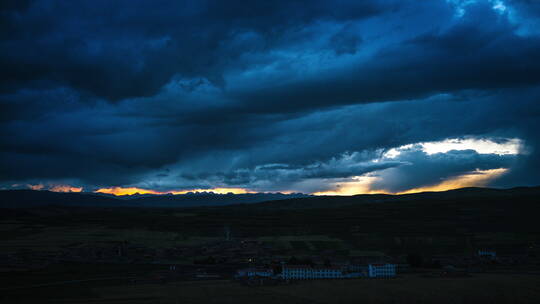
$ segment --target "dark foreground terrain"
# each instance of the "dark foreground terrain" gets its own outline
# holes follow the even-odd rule
[[[159,303],[486,303],[537,303],[540,298],[540,271],[539,258],[540,228],[538,224],[540,188],[520,188],[505,190],[469,188],[439,193],[426,193],[399,196],[369,195],[346,197],[310,197],[249,204],[166,208],[93,206],[87,201],[85,206],[47,203],[43,205],[21,203],[15,208],[0,209],[0,276],[3,282],[0,288],[0,303]],[[416,263],[395,278],[386,280],[363,279],[310,281],[254,286],[247,286],[231,279],[236,269],[249,266],[279,265],[280,261],[289,261],[292,257],[334,263],[377,260],[399,264]],[[475,256],[479,248],[497,252],[497,259],[485,261]],[[6,204],[18,204],[17,197],[10,193]],[[461,275],[447,275],[444,269],[451,266]],[[40,192],[31,194],[39,201]],[[99,197],[109,203],[115,199]]]
[[[9,303],[130,303],[255,303],[406,303],[536,303],[540,296],[540,276],[487,274],[466,278],[426,278],[415,274],[387,280],[356,280],[308,281],[281,286],[269,286],[247,287],[234,282],[224,280],[218,281],[179,282],[165,284],[122,284],[118,282],[87,282],[28,289],[23,292],[12,291],[2,292]]]

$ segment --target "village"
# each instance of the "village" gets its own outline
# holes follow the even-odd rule
[[[106,273],[111,276],[124,276],[131,284],[150,283],[162,284],[177,281],[222,280],[232,280],[248,286],[289,284],[305,280],[368,279],[390,279],[413,273],[420,273],[426,276],[441,277],[465,277],[475,273],[492,271],[526,269],[528,265],[538,265],[537,258],[529,254],[521,253],[508,255],[497,255],[496,251],[481,249],[472,254],[426,255],[422,256],[413,254],[392,256],[379,252],[367,252],[362,255],[351,256],[337,250],[326,250],[309,254],[287,251],[273,248],[267,244],[255,239],[226,239],[197,245],[158,249],[125,242],[111,242],[98,245],[81,243],[55,252],[22,251],[11,254],[3,254],[0,258],[0,267],[3,272],[20,272],[37,270],[56,265],[105,265],[123,265],[122,271]]]

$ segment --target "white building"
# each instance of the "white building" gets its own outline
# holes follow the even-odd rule
[[[241,269],[237,271],[236,277],[241,278],[241,277],[245,278],[258,277],[272,277],[274,274],[273,269],[269,268],[248,268],[244,269]]]
[[[336,279],[345,277],[341,267],[316,266],[294,265],[283,265],[282,271],[282,275],[283,279],[299,280],[306,279]]]
[[[490,259],[495,259],[496,257],[496,252],[494,251],[482,250],[478,250],[478,256],[483,257],[492,258]]]
[[[396,265],[394,264],[369,264],[368,267],[368,276],[372,278],[376,278],[381,277],[379,278],[394,277],[396,274]]]

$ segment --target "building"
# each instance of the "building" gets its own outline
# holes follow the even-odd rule
[[[496,257],[496,252],[494,251],[482,250],[478,250],[478,255],[479,257],[483,257],[493,259],[497,258]]]
[[[336,279],[345,277],[343,271],[341,267],[323,266],[318,266],[294,265],[283,265],[282,272],[282,278],[289,280],[319,279]]]
[[[396,274],[396,265],[394,264],[369,264],[368,267],[368,276],[372,278],[381,278],[394,277]]]
[[[269,268],[247,268],[245,269],[241,269],[237,271],[236,277],[239,278],[244,278],[263,277],[273,277],[274,274],[273,269]]]

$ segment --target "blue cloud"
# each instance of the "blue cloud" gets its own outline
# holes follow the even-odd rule
[[[143,183],[157,187],[239,186],[264,190],[313,190],[325,181],[384,171],[404,174],[409,183],[388,179],[389,188],[400,189],[424,185],[431,179],[447,178],[474,168],[504,166],[510,171],[495,183],[499,186],[538,184],[540,113],[540,36],[533,30],[540,12],[531,1],[504,1],[505,10],[494,9],[494,1],[479,1],[463,6],[454,1],[271,1],[212,1],[114,2],[37,0],[25,2],[4,2],[0,8],[1,18],[0,66],[3,71],[0,87],[0,148],[1,183],[7,185],[32,180],[76,180],[89,188]],[[528,153],[511,157],[448,153],[440,157],[414,154],[418,158],[373,164],[385,150],[404,145],[464,136],[523,139]],[[362,155],[363,159],[339,163],[344,155]],[[417,167],[426,172],[412,179]],[[466,11],[457,17],[458,8]],[[468,165],[461,168],[458,159]]]

